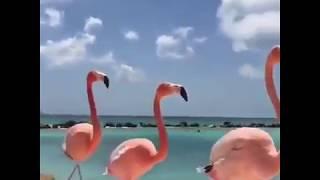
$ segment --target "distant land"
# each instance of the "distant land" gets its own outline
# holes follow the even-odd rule
[[[166,120],[165,126],[170,127],[198,127],[221,128],[250,127],[265,127],[276,128],[280,127],[280,123],[276,121],[273,117],[267,118],[269,117],[233,117],[211,116],[163,116]],[[138,127],[156,127],[156,125],[153,121],[149,122],[149,119],[154,119],[154,117],[150,115],[99,115],[102,123],[104,124],[103,127],[129,127],[133,128]],[[89,115],[71,114],[51,114],[40,112],[40,129],[53,128],[68,128],[76,124],[85,122],[89,119]],[[45,120],[49,118],[49,122]],[[62,121],[55,121],[56,120],[64,120]],[[50,119],[54,119],[54,121],[50,120]]]
[[[231,119],[235,118],[240,120],[241,119],[274,119],[274,117],[246,117],[228,116],[187,116],[175,115],[171,115],[169,116],[165,116],[163,117],[174,118],[212,118],[225,119],[223,118]],[[89,117],[89,115],[87,114],[55,114],[45,113],[41,111],[40,110],[40,115],[43,116],[48,116],[63,117],[67,116],[80,117]],[[122,117],[126,118],[127,117],[144,118],[155,117],[152,115],[99,115],[99,117]]]
[[[235,128],[246,127],[267,128],[265,127],[272,128],[279,128],[281,124],[277,123],[273,123],[268,125],[263,123],[250,123],[249,125],[241,124],[235,124],[229,121],[225,121],[224,123],[219,125],[209,124],[204,124],[202,125],[198,123],[187,123],[186,121],[182,121],[180,122],[175,124],[165,123],[166,128],[167,127],[186,128],[190,127],[191,128],[198,128],[202,127],[213,128]],[[122,123],[118,122],[118,123],[107,122],[102,126],[105,128],[136,128],[140,127],[149,128],[155,128],[158,126],[154,123],[145,123],[141,122],[137,123],[126,122]],[[48,124],[44,124],[40,122],[40,129],[49,129],[54,128],[52,129],[69,128],[75,125],[75,124],[84,123],[84,121],[78,121],[70,120],[64,123]]]

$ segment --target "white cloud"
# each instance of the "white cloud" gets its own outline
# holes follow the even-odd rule
[[[187,38],[189,33],[192,31],[193,31],[193,27],[180,27],[178,28],[174,30],[173,29],[173,33],[185,39],[186,38]]]
[[[162,58],[179,59],[181,59],[192,56],[194,53],[192,47],[188,46],[187,47],[183,47],[183,43],[182,43],[181,39],[168,35],[163,35],[159,36],[156,42],[157,48],[157,55]]]
[[[52,27],[57,27],[61,25],[63,17],[64,17],[64,12],[53,8],[46,8],[45,11],[45,17],[40,18],[40,24],[42,25],[46,25]]]
[[[280,0],[223,0],[220,6],[218,9],[217,16],[220,21],[219,27],[222,31],[232,42],[232,46],[234,51],[238,52],[252,49],[269,48],[275,44],[279,44],[280,40]]]
[[[176,60],[189,58],[193,56],[195,53],[194,47],[193,46],[195,43],[198,44],[204,43],[207,39],[208,38],[204,36],[200,37],[190,38],[190,32],[194,31],[194,28],[189,26],[185,26],[187,27],[179,27],[172,30],[170,34],[163,34],[157,37],[155,44],[156,44],[156,52],[158,57],[164,59],[176,59]]]
[[[140,70],[131,66],[130,66],[126,64],[118,64],[114,66],[113,67],[114,71],[115,69],[116,74],[116,78],[121,79],[119,80],[124,80],[132,83],[141,82],[145,80],[145,78],[144,73]]]
[[[179,59],[185,57],[178,52],[177,52],[180,45],[181,44],[179,40],[172,36],[168,35],[162,35],[158,37],[156,41],[157,49],[157,55],[162,58],[166,58]]]
[[[246,78],[253,79],[259,79],[263,78],[263,70],[260,69],[252,66],[253,65],[247,64],[245,64],[241,66],[238,71],[241,76]]]
[[[91,59],[92,62],[95,63],[102,65],[105,65],[109,67],[114,71],[115,77],[117,80],[121,81],[126,81],[131,83],[135,83],[144,81],[145,80],[145,76],[143,71],[139,69],[121,62],[118,60],[116,60],[112,51],[110,51],[100,57],[96,57]]]
[[[103,23],[101,19],[93,17],[88,17],[90,18],[87,18],[85,23],[84,30],[84,31],[89,33],[89,32],[95,28],[97,28],[103,26]]]
[[[49,62],[49,66],[55,66],[53,67],[69,64],[73,64],[78,62],[82,60],[86,57],[87,53],[87,47],[90,45],[94,44],[95,40],[95,36],[86,33],[82,33],[79,35],[77,35],[73,37],[64,39],[59,41],[56,41],[48,40],[45,44],[40,46],[40,54],[43,59]]]
[[[109,64],[116,63],[116,60],[115,59],[112,51],[110,51],[108,52],[102,56],[101,57],[97,57],[93,58],[92,59],[93,62],[99,64]]]
[[[174,30],[172,35],[168,35],[164,34],[159,36],[156,41],[156,49],[158,57],[162,58],[175,59],[184,59],[193,56],[195,52],[194,51],[192,46],[191,45],[187,45],[187,42],[188,32],[193,30],[193,28],[191,27],[181,27]]]
[[[196,43],[198,43],[200,44],[206,42],[208,38],[206,37],[197,37],[192,40]]]
[[[129,40],[139,40],[139,34],[137,32],[133,31],[129,31],[125,33],[124,32],[124,37]]]
[[[189,55],[194,54],[194,50],[191,46],[187,46],[186,49],[187,54],[191,54]]]
[[[162,45],[168,47],[174,47],[180,44],[180,40],[172,36],[168,35],[162,35],[160,36],[159,36],[156,42],[157,45]]]
[[[98,57],[94,57],[88,53],[88,47],[94,44],[96,39],[95,35],[88,33],[94,28],[99,27],[103,25],[101,20],[97,18],[91,17],[86,19],[84,28],[83,29],[84,32],[81,32],[72,37],[56,41],[50,40],[40,46],[40,53],[41,59],[48,62],[49,67],[60,67],[66,65],[75,64],[87,59],[92,63],[104,65],[112,69],[114,72],[116,79],[126,81],[132,83],[140,82],[145,80],[145,76],[143,71],[138,68],[129,65],[116,60],[112,51],[108,52],[102,56]]]
[[[42,60],[48,61],[49,67],[56,67],[70,64],[74,64],[79,62],[87,58],[88,50],[89,46],[94,44],[97,36],[87,33],[89,32],[81,32],[71,37],[56,41],[49,40],[44,44],[40,46],[40,55]],[[91,18],[86,19],[85,23],[84,30],[90,31],[94,27],[102,26],[102,21],[97,18],[89,17]]]

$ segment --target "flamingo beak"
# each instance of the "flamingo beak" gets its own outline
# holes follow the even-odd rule
[[[180,88],[180,94],[185,101],[188,102],[188,96],[186,91],[184,87],[182,85]]]
[[[109,88],[109,78],[106,76],[105,75],[103,80],[106,87]]]
[[[197,168],[196,169],[198,173],[207,173],[205,174],[211,173],[209,172],[213,169],[213,165],[211,164],[207,165],[205,167],[201,167],[201,166]]]
[[[214,165],[208,165],[204,167],[204,168],[205,171],[203,172],[208,173],[212,170],[213,166]]]

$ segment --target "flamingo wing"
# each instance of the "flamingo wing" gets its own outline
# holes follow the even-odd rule
[[[90,155],[87,151],[93,135],[93,128],[91,124],[87,123],[81,123],[73,126],[68,129],[64,141],[62,145],[62,148],[66,156],[73,160],[82,161],[88,158]]]
[[[139,146],[143,146],[151,148],[151,154],[155,154],[156,152],[156,150],[154,146],[150,140],[142,138],[138,138],[134,139],[130,139],[123,142],[119,145],[117,147],[111,154],[110,159],[110,163],[118,159],[124,154],[130,150],[138,147]]]
[[[112,162],[120,158],[122,154],[126,154],[124,153],[128,151],[128,150],[133,148],[137,146],[134,146],[126,141],[122,143],[112,152],[112,153],[110,157],[110,161]]]

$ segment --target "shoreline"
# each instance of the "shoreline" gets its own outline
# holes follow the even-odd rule
[[[280,123],[272,123],[268,124],[260,123],[252,123],[248,124],[242,123],[234,124],[228,121],[226,121],[222,124],[218,125],[212,124],[204,124],[202,125],[198,123],[192,123],[188,124],[187,122],[183,121],[182,121],[177,124],[170,124],[166,123],[165,126],[167,128],[180,128],[189,129],[187,128],[194,129],[204,129],[202,128],[209,129],[231,128],[251,127],[260,128],[280,128]],[[135,124],[130,122],[122,123],[116,123],[108,122],[103,125],[103,128],[108,129],[125,129],[130,128],[128,129],[143,128],[157,128],[156,124],[148,123],[142,123],[142,122]],[[40,129],[65,129],[69,128],[74,125],[81,123],[85,123],[87,122],[79,121],[75,121],[71,120],[64,123],[56,124],[42,124],[40,121]]]

